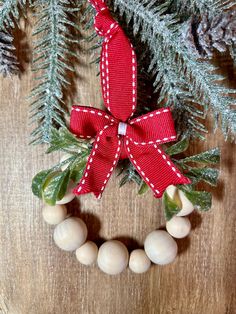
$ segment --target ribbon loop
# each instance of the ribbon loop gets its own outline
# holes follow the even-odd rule
[[[72,109],[71,113],[70,126],[71,131],[81,138],[87,138],[87,139],[96,137],[97,133],[107,125],[109,125],[115,122],[117,120],[112,117],[101,110],[89,107],[81,106],[73,106]]]
[[[127,130],[127,136],[131,142],[132,142],[136,145],[152,145],[156,144],[158,145],[176,140],[176,134],[172,117],[170,110],[170,108],[164,108],[157,110],[134,119],[130,121],[130,125]]]

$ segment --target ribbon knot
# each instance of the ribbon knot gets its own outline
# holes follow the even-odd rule
[[[106,40],[109,40],[109,37],[113,35],[113,34],[119,30],[119,25],[116,23],[115,22],[111,23],[112,21],[107,20],[107,22],[103,24],[100,24],[97,17],[95,24],[95,29],[98,35],[99,35],[106,38]],[[99,16],[99,20],[101,17],[102,16]]]
[[[81,138],[94,138],[93,147],[81,181],[74,191],[77,195],[92,192],[96,197],[100,197],[112,173],[120,159],[129,158],[136,170],[153,191],[155,197],[160,197],[168,185],[190,183],[189,179],[183,176],[160,147],[161,144],[176,140],[176,136],[173,119],[169,108],[163,108],[136,118],[131,118],[136,108],[137,88],[137,64],[134,49],[123,31],[111,16],[102,0],[91,0],[98,13],[95,19],[95,28],[105,39],[102,47],[100,67],[102,91],[105,106],[110,113],[95,108],[80,106],[73,106],[71,116],[70,128],[72,132]]]
[[[119,122],[118,129],[118,135],[124,135],[125,137],[127,129],[127,124],[123,122]]]
[[[107,10],[108,12],[108,9],[104,1],[105,0],[89,0],[89,1],[93,7],[97,12],[98,13],[104,10]]]
[[[118,23],[113,19],[108,9],[104,3],[103,1],[90,1],[93,6],[97,11],[97,14],[95,15],[94,22],[94,27],[98,35],[105,37],[107,37],[111,35],[115,32],[120,28]]]

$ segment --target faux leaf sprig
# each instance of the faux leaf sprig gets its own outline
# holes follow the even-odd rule
[[[210,209],[212,200],[212,196],[211,193],[204,191],[196,191],[198,182],[204,182],[212,186],[216,186],[219,175],[219,169],[209,167],[209,165],[219,164],[220,158],[220,152],[218,148],[216,148],[194,155],[177,159],[175,156],[183,153],[189,148],[189,138],[183,138],[180,141],[170,146],[165,150],[167,154],[171,156],[172,160],[180,170],[181,168],[185,175],[191,179],[191,184],[183,185],[179,185],[178,188],[183,191],[186,196],[199,211],[206,211]],[[141,195],[148,191],[148,186],[141,178],[130,162],[123,165],[123,176],[121,180],[121,185],[127,182],[135,182],[139,187],[138,194]],[[166,219],[170,219],[181,210],[179,202],[176,202],[169,197],[167,193],[164,193],[163,197],[164,211]],[[195,163],[199,164],[198,167],[191,165]]]
[[[71,180],[76,184],[80,181],[89,155],[91,150],[91,144],[88,142],[78,140],[73,134],[69,132],[67,128],[61,128],[58,130],[54,128],[52,132],[50,147],[48,148],[47,153],[59,151],[68,152],[68,157],[64,161],[60,162],[48,170],[44,170],[40,172],[33,178],[32,183],[32,190],[35,195],[40,198],[43,198],[45,202],[51,205],[55,205],[56,201],[57,201],[64,197],[68,186]]]
[[[220,160],[220,152],[218,148],[215,148],[196,155],[191,156],[180,159],[173,159],[174,162],[185,172],[185,176],[189,177],[193,183],[186,185],[179,185],[178,188],[183,191],[185,195],[195,207],[197,209],[201,211],[208,211],[211,207],[212,201],[212,197],[211,193],[204,191],[197,191],[196,186],[199,182],[203,181],[208,184],[212,186],[216,186],[219,175],[219,169],[209,167],[208,165],[217,164]],[[166,192],[165,192],[163,196],[164,213],[167,220],[171,219],[175,215],[181,210],[180,204],[176,201],[170,198]],[[188,148],[188,139],[183,139],[179,142],[169,147],[166,151],[169,154],[173,156],[181,153]],[[203,165],[202,167],[197,167],[187,164],[189,163],[195,163]]]
[[[208,211],[211,207],[212,201],[212,197],[211,193],[204,191],[200,191],[190,190],[192,191],[183,190],[185,195],[193,205],[195,209],[202,211]],[[166,220],[170,220],[173,216],[177,215],[181,210],[181,205],[178,200],[174,200],[165,192],[163,196],[163,200],[164,212]],[[179,186],[180,190],[182,189]]]

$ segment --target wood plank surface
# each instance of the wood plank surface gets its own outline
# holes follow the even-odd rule
[[[236,205],[235,197],[236,179],[236,144],[225,143],[220,133],[208,135],[206,143],[197,143],[193,145],[192,152],[196,152],[219,145],[222,149],[221,172],[221,181],[218,188],[214,189],[214,200],[212,210],[205,214],[193,213],[190,217],[193,228],[190,236],[178,242],[179,254],[175,262],[167,266],[153,266],[147,274],[137,275],[128,270],[117,276],[109,276],[104,274],[95,267],[84,267],[77,262],[74,253],[63,252],[54,245],[52,238],[53,228],[43,222],[41,214],[42,203],[31,194],[31,179],[39,170],[47,168],[59,159],[58,155],[44,155],[45,147],[28,146],[30,129],[28,118],[28,104],[26,97],[33,85],[33,78],[28,64],[20,78],[4,79],[0,80],[0,136],[1,140],[0,169],[1,180],[0,189],[0,314],[162,314],[236,314],[236,252],[235,237]],[[120,239],[131,249],[141,246],[147,233],[165,224],[160,202],[152,197],[151,193],[137,197],[137,188],[133,183],[119,189],[116,175],[113,175],[101,201],[97,201],[92,195],[80,197],[70,205],[70,211],[87,222],[89,233],[89,238],[100,243],[102,239]],[[74,96],[81,104],[101,106],[100,89],[95,67],[88,64],[89,58],[79,66],[79,78],[76,84],[76,92]]]

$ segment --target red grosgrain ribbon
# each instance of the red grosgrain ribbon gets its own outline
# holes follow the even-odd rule
[[[95,108],[80,106],[73,106],[72,110],[70,127],[72,132],[81,138],[96,138],[81,181],[74,191],[77,195],[93,192],[96,197],[100,197],[119,159],[129,158],[137,171],[153,191],[155,197],[161,197],[167,186],[171,185],[191,183],[189,179],[183,176],[160,147],[161,144],[176,140],[176,136],[173,119],[169,108],[163,108],[133,119],[131,118],[136,108],[137,78],[137,66],[135,53],[132,45],[117,22],[112,18],[105,3],[101,0],[90,0],[97,12],[94,24],[98,34],[104,37],[102,49],[100,66],[101,74],[101,81],[104,103],[110,114]]]

